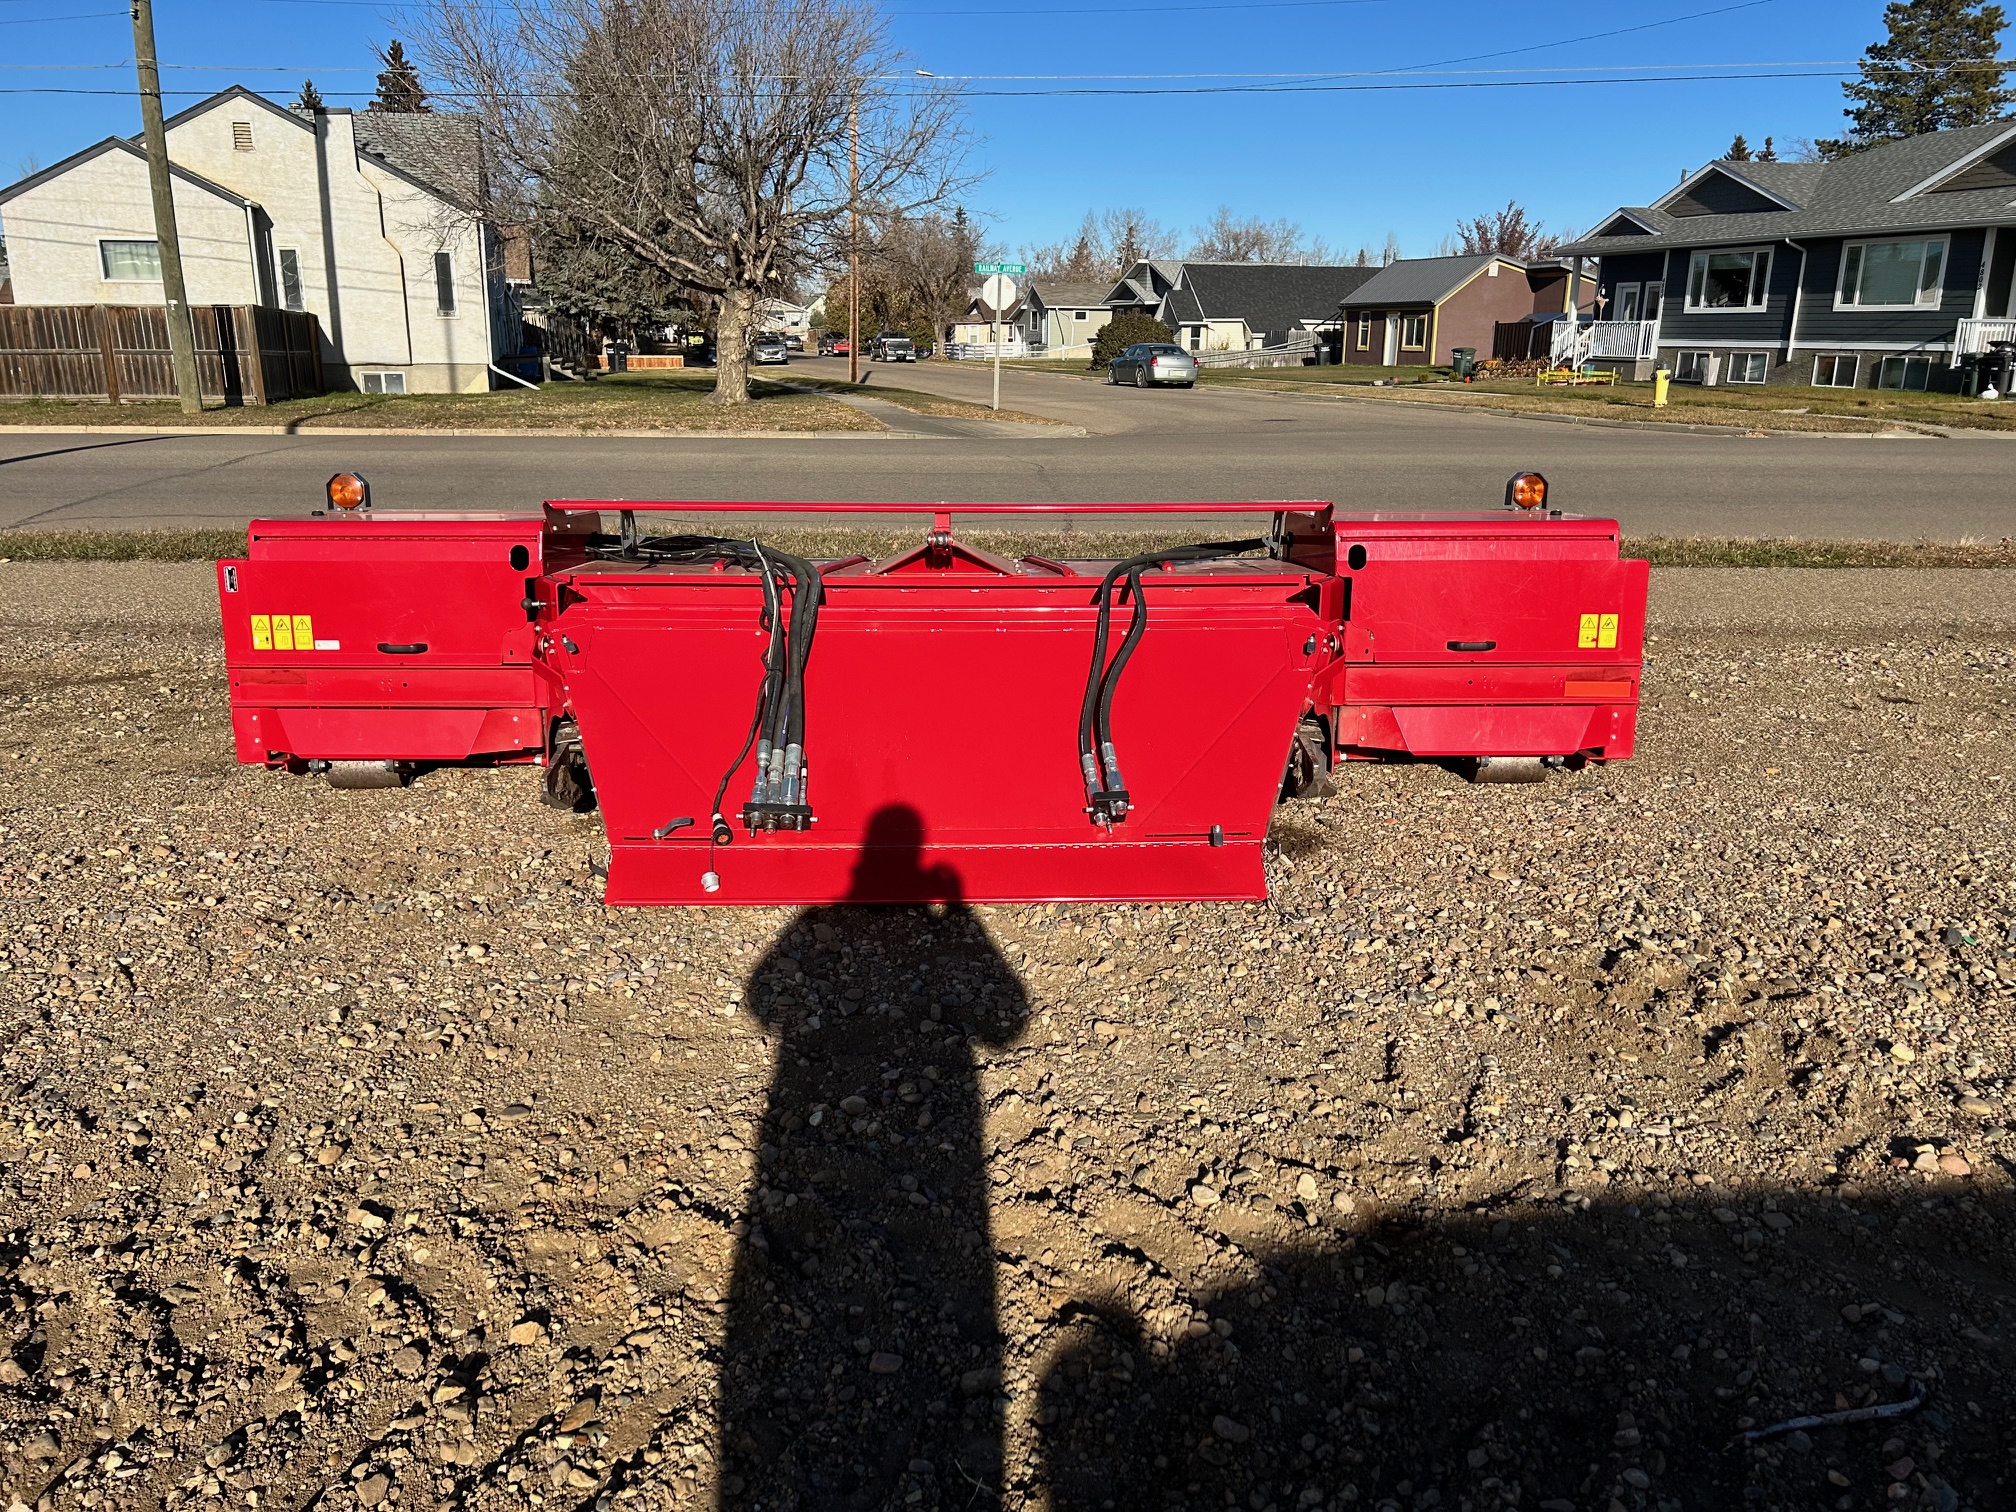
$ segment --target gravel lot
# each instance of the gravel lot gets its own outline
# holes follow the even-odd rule
[[[2006,1508],[2016,1504],[2009,1412],[2016,1305],[2016,913],[2010,808],[2016,770],[2016,572],[1660,572],[1639,759],[1531,788],[1472,788],[1437,767],[1347,770],[1338,798],[1281,812],[1272,906],[612,913],[595,900],[598,822],[536,806],[532,772],[435,772],[406,791],[349,794],[232,765],[207,566],[16,563],[0,583],[0,1506],[1019,1508]],[[1786,1417],[1910,1400],[1908,1415],[1740,1440]]]

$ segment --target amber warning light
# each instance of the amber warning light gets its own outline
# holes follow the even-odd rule
[[[1545,508],[1548,494],[1548,484],[1544,476],[1536,472],[1524,472],[1516,475],[1509,480],[1506,487],[1505,503],[1507,508],[1519,511],[1537,511]]]
[[[370,485],[362,475],[354,473],[340,473],[331,477],[326,486],[327,499],[331,508],[341,511],[350,512],[370,509]]]

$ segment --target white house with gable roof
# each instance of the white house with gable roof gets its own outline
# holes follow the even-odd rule
[[[492,362],[518,345],[518,317],[495,230],[474,213],[482,166],[474,121],[457,114],[290,110],[236,86],[177,114],[166,123],[179,235],[191,304],[259,304],[312,311],[320,320],[327,385],[377,392],[467,392],[493,385]],[[163,300],[146,159],[137,143],[113,136],[0,192],[15,300],[19,304],[160,304]]]

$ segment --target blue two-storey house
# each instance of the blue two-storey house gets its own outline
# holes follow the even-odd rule
[[[1682,381],[1917,389],[1958,387],[1962,359],[2000,340],[2016,340],[2016,118],[1914,137],[1824,163],[1717,161],[1693,173],[1649,206],[1619,208],[1587,236],[1560,249],[1580,269],[1595,258],[1600,320],[1575,355],[1647,377],[1656,361]]]

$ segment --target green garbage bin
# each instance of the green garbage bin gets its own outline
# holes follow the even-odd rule
[[[1456,378],[1467,378],[1474,374],[1477,364],[1477,349],[1469,347],[1457,347],[1452,349],[1452,366]]]

